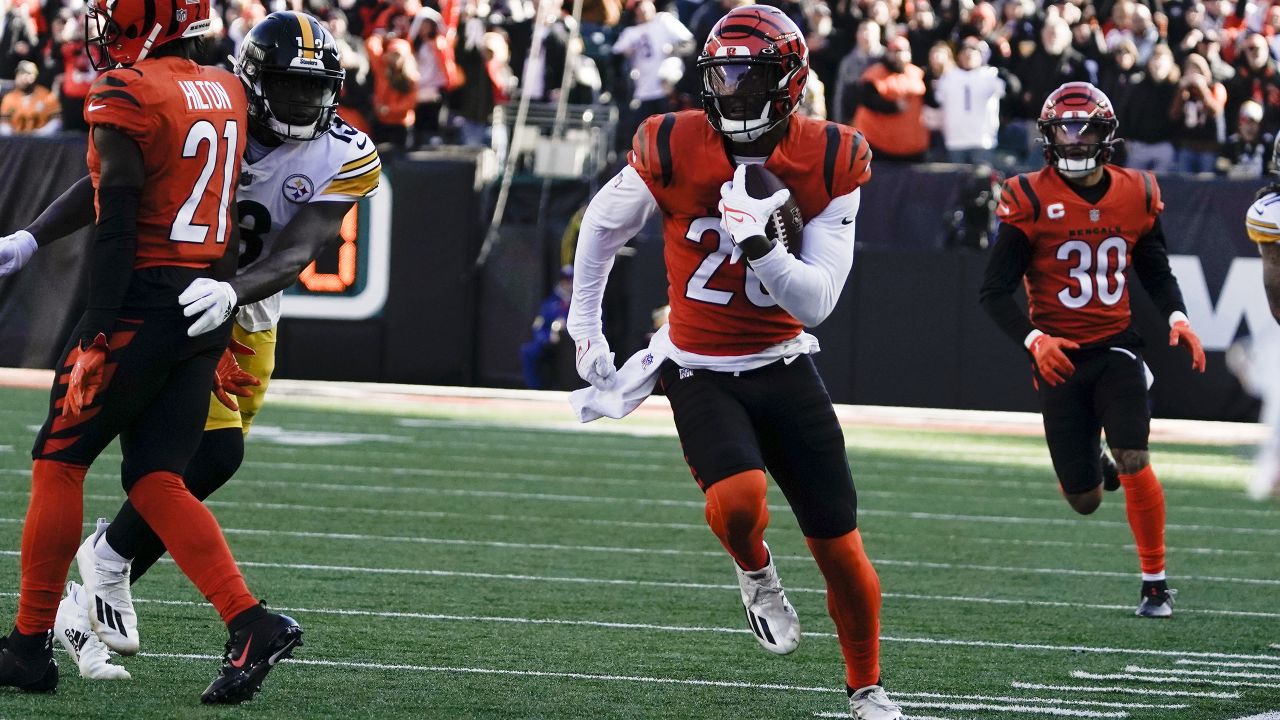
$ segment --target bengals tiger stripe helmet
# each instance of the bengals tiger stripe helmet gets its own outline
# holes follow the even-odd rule
[[[1118,122],[1111,102],[1101,90],[1087,82],[1070,82],[1062,85],[1048,96],[1042,108],[1037,124],[1043,142],[1046,162],[1067,177],[1085,177],[1109,160],[1118,142],[1115,138]]]
[[[751,142],[786,120],[799,105],[808,76],[808,48],[800,29],[781,11],[765,4],[734,8],[714,26],[696,64],[703,78],[702,99],[709,123],[733,142]]]
[[[210,0],[90,0],[86,8],[86,51],[95,70],[103,71],[118,66],[130,66],[143,60],[158,47],[185,38],[202,36],[211,30]]]

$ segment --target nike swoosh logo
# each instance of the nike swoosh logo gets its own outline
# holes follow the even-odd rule
[[[360,139],[356,144],[357,149],[363,150],[366,145],[367,141],[366,139]]]
[[[102,109],[108,106],[104,104],[98,104],[92,103],[87,106],[87,110],[91,112]]]
[[[848,225],[854,223],[853,219],[848,218],[844,218],[841,222],[842,225]]]
[[[233,667],[239,669],[243,668],[247,660],[252,641],[252,637],[251,635],[238,659],[229,663]]]

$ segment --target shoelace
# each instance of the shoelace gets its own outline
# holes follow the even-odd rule
[[[763,578],[758,582],[752,577],[754,588],[751,598],[751,604],[766,604],[765,602],[761,602],[763,595],[766,601],[773,600],[767,604],[773,604],[783,605],[782,601],[784,592],[780,584],[774,579],[772,583],[769,578]],[[771,599],[766,596],[773,596]]]
[[[886,692],[882,689],[868,692],[860,698],[855,695],[855,699],[868,701],[878,709],[885,710],[901,711],[900,707],[889,699]]]

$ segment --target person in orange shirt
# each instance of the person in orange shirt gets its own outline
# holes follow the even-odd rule
[[[374,137],[376,142],[389,143],[396,148],[405,149],[408,143],[408,129],[414,125],[416,120],[415,109],[417,98],[418,70],[412,47],[406,39],[376,32],[365,41],[374,77]]]
[[[60,129],[60,104],[54,93],[37,83],[38,68],[32,61],[23,61],[18,64],[15,79],[15,89],[6,94],[0,104],[0,135],[19,134],[35,134],[44,135],[54,133]]]
[[[919,162],[923,160],[929,145],[929,135],[923,121],[923,101],[926,90],[923,70],[911,63],[911,48],[906,36],[898,36],[889,42],[883,59],[865,71],[858,89],[858,106],[853,123],[862,133],[879,159]]]

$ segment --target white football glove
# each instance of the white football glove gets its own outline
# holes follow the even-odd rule
[[[746,192],[746,164],[737,165],[732,182],[725,182],[721,188],[721,199],[718,206],[721,216],[721,225],[730,236],[735,246],[731,262],[736,262],[740,255],[738,246],[748,238],[765,235],[765,229],[771,215],[786,203],[790,196],[789,190],[781,189],[768,198],[760,199],[753,198]]]
[[[25,230],[21,230],[0,238],[0,278],[16,273],[30,260],[38,249],[38,245],[33,235]]]
[[[607,341],[601,334],[577,341],[575,366],[580,377],[598,390],[611,390],[616,382],[615,354],[611,352]]]
[[[199,278],[191,283],[178,298],[179,303],[184,306],[184,315],[188,317],[200,315],[188,329],[187,333],[191,338],[213,330],[225,323],[230,317],[238,301],[236,294],[228,283],[216,281],[210,278]]]

